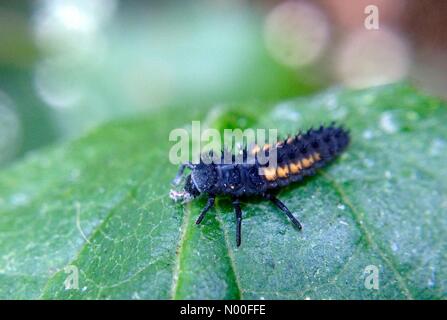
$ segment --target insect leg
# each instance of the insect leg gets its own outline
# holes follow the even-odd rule
[[[264,197],[269,200],[274,204],[282,211],[286,214],[296,227],[301,230],[303,228],[302,227],[299,221],[297,220],[286,206],[286,205],[273,195],[268,193],[267,193],[263,195],[265,196]]]
[[[193,169],[193,165],[190,163],[184,163],[179,166],[179,169],[175,178],[173,179],[172,184],[174,185],[178,185],[181,181],[182,176],[186,167],[190,168],[188,169]]]
[[[236,216],[236,223],[237,221],[236,228],[236,243],[238,247],[240,246],[241,242],[241,228],[242,216],[242,212],[240,207],[240,203],[238,199],[236,198],[232,201]]]
[[[197,225],[201,223],[205,215],[209,210],[211,208],[214,206],[215,198],[214,196],[210,196],[208,199],[206,206],[203,208],[196,222]]]

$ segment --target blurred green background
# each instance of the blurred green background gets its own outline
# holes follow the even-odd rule
[[[446,25],[443,20],[447,14],[447,3],[442,1],[365,1],[361,0],[279,1],[185,1],[41,0],[5,2],[0,3],[0,166],[4,166],[33,150],[79,136],[101,123],[119,117],[128,117],[170,106],[193,109],[197,107],[210,108],[221,103],[237,103],[243,101],[268,101],[312,93],[328,86],[368,87],[405,79],[432,94],[445,97],[447,92]],[[379,11],[379,30],[368,30],[364,24],[367,5],[375,5]]]

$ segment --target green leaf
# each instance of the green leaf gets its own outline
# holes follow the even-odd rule
[[[142,119],[111,123],[74,142],[30,155],[23,161],[0,173],[0,298],[93,299],[97,298],[162,299],[178,298],[233,299],[270,299],[401,298],[438,299],[447,297],[447,194],[445,157],[447,149],[447,108],[440,100],[422,95],[406,85],[393,85],[359,91],[331,90],[310,98],[301,98],[267,106],[244,105],[205,112],[170,108]],[[270,204],[256,199],[244,199],[243,243],[236,249],[234,214],[227,199],[220,199],[199,228],[193,223],[205,201],[201,199],[184,206],[173,203],[169,198],[170,181],[177,169],[168,159],[170,130],[187,125],[198,118],[219,129],[243,126],[278,129],[284,134],[336,120],[351,129],[352,143],[347,152],[334,163],[304,183],[284,188],[278,195],[304,224],[301,233],[293,228],[285,216]],[[379,290],[365,288],[367,266],[378,267]],[[79,272],[79,289],[65,289],[65,283],[76,267]]]

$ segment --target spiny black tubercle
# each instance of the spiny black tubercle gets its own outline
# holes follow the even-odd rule
[[[350,141],[350,136],[348,131],[342,127],[332,124],[326,127],[322,126],[317,129],[310,129],[305,132],[301,132],[278,143],[274,146],[267,148],[268,152],[277,152],[277,166],[273,168],[267,168],[268,164],[262,165],[256,160],[254,164],[246,161],[253,149],[243,148],[243,163],[235,163],[235,156],[232,157],[234,163],[226,164],[206,164],[202,162],[196,165],[184,164],[193,171],[187,177],[185,185],[185,192],[194,197],[205,194],[209,197],[207,205],[202,211],[196,223],[201,222],[205,214],[214,204],[215,197],[221,195],[231,196],[235,210],[238,225],[237,229],[237,245],[240,246],[240,226],[242,214],[239,203],[240,198],[250,196],[260,196],[271,201],[291,219],[295,226],[301,229],[301,225],[282,202],[274,196],[274,190],[297,181],[301,181],[304,177],[314,175],[318,169],[326,165],[345,150]],[[183,173],[184,166],[180,168],[177,178]]]

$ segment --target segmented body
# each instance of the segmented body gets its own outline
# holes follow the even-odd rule
[[[244,150],[244,160],[248,159],[248,155],[255,155],[263,150],[271,153],[276,151],[277,165],[273,167],[266,164],[262,165],[257,162],[253,163],[209,164],[200,164],[197,168],[201,176],[192,174],[192,178],[198,186],[206,184],[207,193],[218,195],[228,195],[239,197],[262,194],[269,190],[284,186],[301,180],[305,177],[315,174],[316,170],[327,164],[343,151],[349,143],[349,135],[347,131],[339,127],[330,126],[317,129],[311,129],[304,133],[286,139],[273,146],[266,145],[261,149],[258,145],[249,150]],[[204,176],[208,181],[202,181]],[[206,170],[206,174],[201,173]]]

